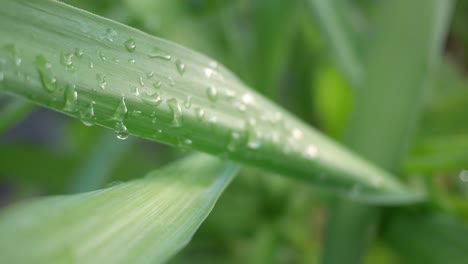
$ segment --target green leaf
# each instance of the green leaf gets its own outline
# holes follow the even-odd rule
[[[455,264],[461,264],[466,263],[468,256],[468,226],[459,220],[440,213],[413,213],[408,212],[397,214],[390,218],[384,230],[384,236],[388,243],[402,255],[409,263],[422,264],[443,264],[449,262]]]
[[[33,111],[35,108],[34,104],[24,100],[15,98],[7,103],[0,111],[0,133],[12,127]]]
[[[312,182],[317,185],[327,186],[354,198],[376,203],[411,202],[422,197],[410,191],[386,172],[373,166],[303,123],[248,88],[232,74],[213,60],[173,43],[154,37],[120,24],[54,1],[19,1],[7,0],[0,11],[0,34],[9,37],[0,39],[0,70],[4,78],[0,88],[9,93],[28,98],[34,102],[81,119],[87,125],[95,124],[114,129],[118,137],[124,139],[129,133],[184,148],[198,150],[269,169]],[[358,188],[359,192],[350,192],[352,185]]]
[[[99,190],[82,194],[44,198],[33,201],[26,201],[4,210],[0,216],[0,262],[5,263],[157,263],[165,261],[187,244],[195,232],[214,206],[216,200],[238,171],[238,165],[200,154],[192,156],[149,174],[145,178]]]
[[[380,166],[391,171],[397,171],[407,151],[411,137],[419,122],[419,113],[424,97],[424,91],[429,87],[431,75],[441,55],[442,45],[448,29],[453,1],[437,0],[414,0],[375,1],[375,10],[372,25],[374,29],[370,37],[364,62],[364,76],[361,87],[357,88],[345,141],[351,148]],[[377,224],[379,211],[374,207],[369,207],[344,200],[332,206],[327,231],[323,263],[360,263],[372,234],[372,227]],[[394,18],[398,13],[398,19]]]
[[[344,3],[348,1],[326,0],[309,0],[309,3],[313,12],[314,16],[328,43],[330,45],[331,53],[341,71],[343,72],[349,82],[355,85],[359,84],[362,80],[363,76],[363,67],[361,59],[358,55],[356,41],[357,43],[357,38],[360,38],[356,32],[352,35],[351,25],[354,21],[349,17],[353,10],[349,7],[350,3]],[[353,14],[355,19],[358,14]]]

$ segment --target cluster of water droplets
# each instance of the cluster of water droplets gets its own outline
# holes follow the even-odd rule
[[[176,97],[163,98],[164,89],[175,86],[175,77],[184,77],[190,69],[180,58],[176,58],[160,47],[154,47],[146,54],[149,58],[173,63],[177,76],[157,77],[154,72],[150,70],[135,79],[135,84],[129,88],[129,94],[138,98],[144,103],[155,108],[163,104],[170,111],[172,127],[176,128],[181,127],[184,121],[184,112],[189,111],[194,115],[195,121],[210,123],[214,128],[218,123],[218,116],[210,108],[216,108],[217,104],[228,102],[244,116],[243,124],[227,133],[226,151],[232,152],[245,148],[256,150],[262,147],[263,142],[272,142],[279,145],[285,140],[280,136],[285,134],[279,128],[280,119],[276,114],[266,113],[260,117],[253,118],[248,110],[257,103],[254,94],[247,92],[240,93],[230,88],[221,86],[219,80],[225,78],[220,74],[217,62],[211,62],[205,67],[201,69],[201,73],[208,80],[205,88],[205,96],[211,105],[207,107],[196,104],[191,96],[187,96],[182,100]],[[124,122],[127,115],[138,116],[143,114],[141,110],[135,109],[129,114],[123,94],[111,118],[117,137],[123,139],[128,138],[128,130]],[[52,64],[42,55],[37,55],[35,63],[42,85],[47,92],[52,93],[58,89],[57,79],[52,70]],[[75,85],[65,83],[62,89],[63,93],[63,110],[67,112],[77,112],[79,95]],[[76,69],[75,62],[85,56],[84,50],[77,49],[61,51],[59,62],[66,71],[72,71]],[[96,101],[86,102],[79,113],[79,117],[85,125],[93,125],[96,121],[95,111]],[[122,49],[133,55],[139,51],[137,41],[131,37],[121,42]],[[118,34],[113,28],[108,28],[98,35],[101,41],[116,43]],[[105,75],[99,72],[95,75],[96,87],[92,90],[105,89],[110,85]],[[312,159],[318,155],[318,149],[312,145],[301,146],[304,157]],[[293,129],[287,145],[294,145],[294,141],[301,142],[302,132],[298,129]],[[96,54],[101,61],[108,63],[117,63],[121,61],[108,56],[101,51]],[[13,46],[9,46],[11,57],[16,65],[21,65],[21,60]],[[180,142],[185,145],[192,145],[192,139],[185,137],[181,137]],[[159,120],[155,110],[151,115],[151,122],[157,124]],[[79,26],[83,32],[88,34],[91,30],[85,23]],[[95,69],[95,63],[90,59],[87,64],[89,69]],[[263,132],[259,127],[264,127],[269,121],[271,129]],[[134,56],[128,59],[128,64],[136,64]],[[162,133],[161,127],[155,132]],[[0,82],[4,74],[0,72]],[[285,127],[285,131],[292,127]],[[291,150],[298,152],[297,148]],[[89,54],[86,58],[92,58]]]

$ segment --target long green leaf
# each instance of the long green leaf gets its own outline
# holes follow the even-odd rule
[[[379,165],[391,171],[397,171],[407,150],[411,135],[417,127],[419,114],[425,91],[430,83],[430,77],[436,62],[439,60],[443,41],[447,32],[453,1],[439,0],[395,0],[376,2],[373,24],[375,30],[369,43],[367,55],[364,61],[365,72],[362,86],[357,91],[347,133],[345,140],[350,147]],[[377,226],[378,210],[374,207],[369,207],[347,201],[341,201],[333,205],[331,216],[327,229],[325,252],[322,263],[360,263],[368,243],[373,234],[373,226]],[[396,21],[394,14],[399,14]]]
[[[4,79],[0,84],[3,91],[27,98],[37,103],[81,119],[86,125],[96,124],[114,129],[120,138],[125,138],[128,133],[189,149],[194,149],[274,170],[310,181],[318,185],[328,186],[348,194],[351,186],[355,186],[351,196],[373,202],[410,202],[421,197],[409,191],[385,172],[375,167],[346,150],[249,89],[228,71],[214,61],[180,46],[58,2],[48,1],[4,1],[0,14],[0,34],[8,37],[0,38],[0,70]],[[382,194],[381,198],[364,197],[373,192]]]
[[[0,215],[0,263],[160,263],[166,260],[187,244],[196,230],[212,209],[217,199],[239,169],[238,165],[223,162],[218,159],[199,154],[185,159],[158,171],[150,173],[147,177],[101,190],[74,195],[45,198],[19,204],[3,211]]]

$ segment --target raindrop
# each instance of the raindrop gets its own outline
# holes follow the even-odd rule
[[[111,28],[107,28],[105,32],[101,37],[101,39],[105,39],[111,42],[113,42],[115,36],[117,36],[117,32],[113,29]]]
[[[120,122],[116,122],[115,127],[114,125],[114,130],[117,138],[121,140],[124,140],[128,138],[129,134],[129,133],[126,127],[121,120]]]
[[[302,138],[303,134],[301,130],[297,128],[295,128],[292,130],[292,134],[293,138],[298,139]]]
[[[12,44],[8,44],[4,46],[5,51],[8,52],[11,57],[11,58],[16,66],[20,66],[22,61],[21,57],[18,55],[18,51],[14,45]]]
[[[257,149],[261,147],[261,138],[260,134],[256,129],[255,131],[255,126],[251,125],[248,125],[247,128],[247,146],[252,149]]]
[[[128,52],[132,52],[135,51],[136,47],[136,45],[135,41],[131,38],[129,39],[124,42],[125,48],[126,48]]]
[[[136,87],[131,88],[131,93],[136,96],[139,96],[140,94],[139,88],[135,86]]]
[[[87,126],[90,126],[94,125],[95,121],[95,117],[94,108],[95,103],[96,102],[92,101],[88,104],[88,106],[81,114],[80,118],[83,124]]]
[[[116,108],[112,117],[112,119],[120,121],[124,120],[126,115],[127,115],[128,110],[125,102],[125,98],[122,96],[120,101]]]
[[[92,69],[94,68],[94,66],[93,62],[90,61],[89,64],[89,68]]]
[[[232,90],[227,88],[225,89],[224,90],[224,95],[226,99],[231,100],[235,97],[235,92]]]
[[[318,150],[315,146],[311,145],[310,145],[305,149],[304,154],[307,158],[312,158],[312,159],[316,158],[318,154]]]
[[[240,102],[234,102],[235,107],[241,112],[242,112],[246,111],[246,105]]]
[[[151,72],[147,72],[146,77],[147,79],[151,79],[154,75],[154,71],[149,71]]]
[[[84,52],[83,50],[79,48],[75,48],[74,53],[75,56],[79,58],[83,58],[82,57],[84,53]]]
[[[131,114],[131,115],[136,116],[140,116],[142,113],[142,111],[138,110],[133,110]]]
[[[104,61],[108,60],[107,59],[107,57],[101,52],[99,52],[99,57]]]
[[[137,61],[134,59],[130,59],[127,61],[131,64],[133,64]]]
[[[169,108],[172,113],[172,117],[173,126],[178,127],[180,127],[182,123],[182,109],[179,103],[176,98],[170,98],[172,99],[168,99],[166,102]]]
[[[142,98],[143,102],[148,103],[146,104],[156,105],[156,106],[160,104],[162,100],[161,99],[160,94],[157,92],[153,92],[155,93],[149,94],[148,92],[144,92],[146,93],[143,93]]]
[[[212,75],[214,71],[213,70],[209,68],[205,68],[204,71],[204,73],[207,78],[211,78]]]
[[[43,87],[49,92],[53,92],[56,90],[57,86],[57,81],[51,70],[51,65],[46,59],[43,55],[38,55],[36,58],[35,63],[37,67]]]
[[[242,101],[243,103],[248,105],[253,103],[254,99],[252,95],[249,93],[247,93],[242,96]]]
[[[76,90],[75,89],[74,85],[67,84],[64,93],[64,105],[63,110],[68,112],[72,112],[75,111],[75,103],[76,103],[78,98],[78,94]]]
[[[185,139],[184,142],[184,144],[189,145],[193,144],[192,143],[192,140],[190,139]]]
[[[152,85],[154,88],[159,89],[161,87],[162,83],[159,79],[158,81],[154,82]]]
[[[164,51],[159,48],[156,47],[152,49],[152,50],[148,56],[151,58],[155,58],[160,59],[169,60],[171,59],[171,55],[168,53]]]
[[[73,67],[73,63],[72,59],[74,55],[74,53],[72,52],[62,52],[60,58],[60,63],[64,66],[69,69]]]
[[[230,151],[235,151],[240,144],[241,142],[240,133],[236,131],[232,131],[229,136],[229,142],[227,148]]]
[[[207,97],[208,97],[210,101],[215,102],[216,102],[218,97],[218,93],[216,87],[212,85],[210,87],[209,85],[206,91]]]
[[[191,107],[192,103],[192,96],[188,95],[185,99],[184,102],[184,106],[187,110],[188,109]]]
[[[107,81],[105,76],[101,74],[96,74],[96,79],[98,83],[98,85],[101,89],[105,89],[107,84]]]
[[[139,76],[139,85],[142,87],[144,87],[145,83],[144,85],[143,77],[141,76]]]
[[[198,107],[194,109],[196,117],[199,121],[202,121],[203,120],[205,116],[205,112],[204,109],[203,109],[199,107]]]
[[[181,76],[185,73],[185,66],[184,62],[183,64],[181,60],[177,59],[175,62],[175,63],[177,70]]]

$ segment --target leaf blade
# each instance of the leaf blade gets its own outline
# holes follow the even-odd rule
[[[0,261],[7,263],[107,263],[146,263],[163,262],[187,244],[194,233],[209,213],[219,196],[235,175],[239,169],[238,165],[200,154],[184,159],[161,170],[150,173],[147,177],[101,190],[76,195],[49,197],[30,202],[25,202],[9,208],[0,214]]]
[[[6,92],[25,97],[37,103],[81,119],[87,124],[96,124],[114,129],[119,136],[123,137],[128,133],[184,148],[201,151],[272,170],[311,182],[319,186],[326,186],[348,195],[351,187],[357,183],[374,195],[385,193],[406,202],[414,202],[422,197],[418,194],[414,194],[384,171],[363,160],[305,124],[242,84],[235,76],[212,60],[176,44],[154,37],[120,24],[68,6],[59,2],[9,1],[0,12],[0,32],[10,37],[0,40],[0,66],[4,71],[4,79],[0,86]],[[380,202],[401,202],[388,200],[387,195]]]

